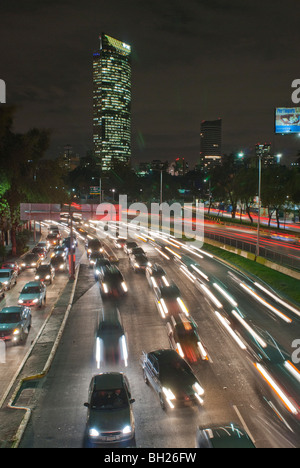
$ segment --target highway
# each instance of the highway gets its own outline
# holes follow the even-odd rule
[[[129,287],[128,296],[113,303],[103,303],[82,243],[77,247],[77,260],[80,264],[77,288],[81,293],[77,294],[62,338],[50,370],[43,382],[42,388],[37,390],[31,418],[19,447],[37,448],[82,447],[86,420],[86,409],[83,405],[86,400],[91,377],[98,372],[95,359],[95,340],[100,316],[108,307],[115,307],[119,309],[126,333],[129,350],[129,363],[127,368],[103,367],[100,371],[120,370],[126,372],[131,386],[136,426],[136,446],[151,448],[194,448],[197,425],[203,426],[221,423],[236,422],[247,431],[256,447],[299,447],[300,443],[298,418],[290,413],[282,402],[263,380],[254,365],[253,355],[241,347],[219,317],[227,317],[232,330],[241,331],[232,319],[232,309],[241,310],[248,324],[259,327],[274,337],[291,357],[292,342],[300,336],[298,309],[293,311],[271,298],[251,281],[217,260],[195,250],[183,252],[198,262],[208,280],[201,276],[201,281],[196,281],[184,270],[178,257],[168,259],[163,256],[156,242],[139,242],[152,263],[159,262],[167,272],[168,278],[178,285],[185,304],[198,325],[200,335],[208,349],[209,360],[191,365],[205,391],[204,407],[187,407],[164,412],[154,391],[144,383],[140,360],[142,352],[169,347],[165,323],[158,311],[153,293],[143,273],[134,273],[123,250],[114,249],[111,239],[106,239],[106,244],[119,258],[118,265]],[[236,308],[213,286],[217,281],[237,303]],[[24,353],[25,349],[15,347],[9,350],[8,357],[13,361],[14,353]],[[256,291],[265,300],[261,304],[244,286]],[[209,289],[221,303],[221,307],[217,307],[208,294]],[[3,376],[9,382],[10,376],[6,376],[7,368],[0,367],[2,381]],[[180,256],[184,253],[172,245],[164,243]],[[295,390],[299,393],[299,382],[295,379]]]

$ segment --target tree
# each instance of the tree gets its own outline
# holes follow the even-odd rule
[[[49,130],[40,129],[34,128],[23,134],[13,132],[13,120],[16,109],[11,106],[1,106],[0,111],[0,179],[3,183],[0,195],[2,202],[6,207],[11,229],[12,251],[13,255],[16,255],[16,230],[20,223],[20,203],[43,201],[51,196],[51,182],[55,182],[55,176],[48,171],[41,177],[39,171],[41,171],[41,166],[40,162],[46,151],[49,145],[50,138],[50,134]]]

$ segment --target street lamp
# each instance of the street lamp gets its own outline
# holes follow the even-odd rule
[[[260,223],[261,203],[261,191],[262,171],[262,154],[259,154],[259,185],[258,204],[258,213],[257,232],[257,237],[256,250],[255,257],[256,259],[259,255],[260,251]]]

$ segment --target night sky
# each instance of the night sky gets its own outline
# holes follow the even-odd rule
[[[132,51],[132,163],[157,159],[173,161],[178,156],[185,157],[192,167],[198,161],[200,145],[200,125],[202,120],[223,119],[223,152],[240,151],[250,154],[257,142],[275,144],[275,152],[282,152],[285,156],[283,162],[290,162],[300,149],[300,138],[295,136],[274,136],[274,107],[293,106],[291,82],[300,76],[299,46],[300,42],[299,16],[300,12],[299,0],[150,0],[83,0],[2,0],[0,9],[1,23],[0,78],[5,80],[7,88],[7,103],[19,106],[14,130],[24,132],[33,126],[52,129],[52,141],[48,156],[56,157],[65,144],[71,144],[79,156],[85,156],[87,150],[92,149],[92,53],[99,48],[99,34],[103,32],[131,45]]]

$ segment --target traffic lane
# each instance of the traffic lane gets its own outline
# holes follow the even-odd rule
[[[6,343],[5,362],[0,362],[0,401],[4,394],[22,363],[24,358],[32,345],[45,321],[49,315],[55,303],[63,291],[69,279],[68,273],[57,273],[52,284],[47,286],[46,295],[46,304],[39,308],[31,307],[32,319],[32,326],[24,344],[15,346],[10,343]],[[18,300],[20,292],[26,283],[34,280],[35,268],[23,270],[20,274],[16,285],[6,293],[5,299],[0,304],[1,309],[5,307],[18,305]],[[76,250],[77,262],[83,253],[81,247]],[[47,263],[50,259],[52,251],[51,249],[43,263]]]
[[[257,427],[256,418],[258,414],[264,414],[263,420],[268,421],[272,424],[278,424],[277,418],[274,419],[274,414],[263,403],[262,395],[257,389],[257,375],[254,374],[252,361],[247,361],[247,355],[242,353],[227,335],[216,320],[213,307],[205,300],[199,304],[199,294],[187,279],[180,277],[173,263],[166,263],[164,267],[172,280],[179,285],[185,302],[199,327],[201,337],[208,348],[209,355],[212,359],[212,364],[205,363],[192,365],[206,392],[204,409],[208,416],[207,421],[202,414],[201,419],[204,424],[208,424],[236,420],[241,413],[246,413],[241,417],[247,420],[247,427],[252,427],[251,432],[255,435],[255,439],[262,447],[269,446],[276,446],[280,443],[284,443],[284,446],[289,446],[289,432],[284,438],[282,434],[287,427],[279,427],[278,431],[280,442],[274,438],[274,434],[270,434],[270,440],[265,440],[265,430]],[[217,414],[217,418],[212,421],[211,414]],[[233,408],[236,413],[233,418]],[[219,403],[223,398],[223,404]],[[218,409],[216,412],[216,404]]]
[[[224,264],[216,259],[210,259],[206,258],[200,259],[195,256],[195,259],[201,266],[202,271],[208,275],[212,282],[216,279],[221,285],[225,285],[227,291],[235,300],[238,304],[238,307],[252,323],[269,332],[281,345],[290,355],[293,351],[292,343],[300,337],[300,322],[299,317],[288,309],[277,303],[256,288],[257,293],[267,302],[282,313],[291,319],[293,323],[288,323],[273,312],[268,308],[260,303],[241,287],[240,283],[253,286],[252,281],[241,273],[227,265]],[[226,310],[230,312],[233,308],[215,289],[210,286],[211,290],[223,304]]]

